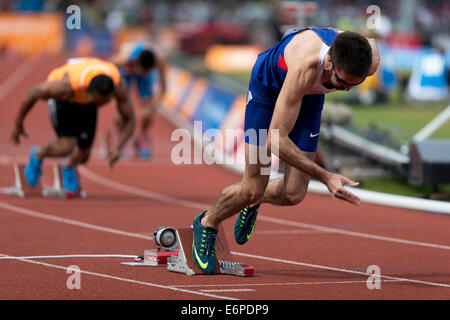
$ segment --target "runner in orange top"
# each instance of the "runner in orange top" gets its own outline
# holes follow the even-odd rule
[[[32,146],[30,153],[30,159],[25,169],[25,177],[28,184],[32,187],[36,186],[41,172],[42,160],[47,157],[66,157],[63,161],[63,186],[66,191],[77,193],[79,186],[75,166],[88,161],[96,129],[98,107],[106,104],[115,98],[118,113],[122,119],[123,125],[120,129],[118,143],[108,151],[108,163],[111,168],[119,158],[120,150],[131,136],[135,126],[135,117],[126,86],[116,66],[108,62],[94,58],[78,58],[70,60],[64,65],[53,70],[46,81],[32,88],[25,97],[22,102],[11,133],[11,140],[19,145],[21,136],[28,137],[23,126],[24,119],[37,101],[41,99],[48,100],[51,123],[56,132],[58,138],[44,146]]]

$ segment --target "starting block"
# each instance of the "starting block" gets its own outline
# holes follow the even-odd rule
[[[176,256],[169,257],[168,261],[167,270],[175,272],[184,273],[188,275],[204,274],[197,266],[194,262],[192,255],[193,232],[192,228],[184,228],[176,230],[177,237],[180,249],[179,250],[179,254]],[[221,225],[216,238],[215,254],[216,252],[216,274],[225,274],[246,277],[254,276],[254,268],[247,264],[240,263],[235,261],[229,249],[225,234]]]
[[[26,182],[24,174],[25,165],[21,164],[15,164],[13,168],[14,176],[14,185],[11,187],[4,187],[0,188],[1,193],[8,195],[13,195],[21,197],[30,196],[41,196],[43,187],[42,189],[41,178],[35,187],[30,187]]]
[[[167,266],[168,258],[174,256],[178,256],[178,250],[169,251],[161,250],[146,250],[143,255],[139,256],[132,262],[123,262],[120,264],[131,266]]]
[[[63,189],[62,184],[62,169],[60,164],[53,164],[52,168],[53,178],[53,184],[43,182],[41,177],[35,187],[30,187],[27,183],[24,175],[25,165],[21,164],[15,164],[13,168],[14,170],[14,185],[11,187],[1,187],[0,192],[7,195],[13,195],[21,197],[36,196],[64,198],[73,198],[77,197],[82,198],[86,198],[86,192],[80,187],[78,192],[74,194]]]
[[[67,199],[72,198],[86,198],[87,196],[86,192],[82,189],[81,182],[80,178],[77,171],[76,171],[79,183],[79,188],[77,192],[73,193],[69,191],[64,190],[62,186],[62,166],[59,164],[53,164],[52,168],[53,170],[53,184],[43,183],[42,196],[47,197],[51,197]]]
[[[193,228],[183,228],[177,229],[161,227],[154,232],[154,241],[155,245],[162,247],[155,250],[148,250],[144,251],[144,255],[139,256],[135,258],[134,262],[121,262],[122,265],[135,266],[167,266],[167,270],[188,275],[204,274],[195,264],[192,256]],[[254,276],[254,268],[247,264],[240,263],[235,261],[229,249],[222,226],[220,226],[216,239],[216,246],[215,250],[216,256],[216,274],[225,274],[246,277]],[[165,239],[171,239],[170,233],[175,233],[175,238],[173,242],[169,243],[164,243],[164,233],[159,233],[158,230],[164,230],[169,229]],[[173,249],[176,245],[179,249]]]

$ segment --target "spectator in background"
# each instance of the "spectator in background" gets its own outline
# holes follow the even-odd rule
[[[442,46],[432,41],[430,36],[427,32],[424,36],[424,48],[421,53],[416,59],[413,68],[411,76],[408,83],[407,92],[408,97],[416,100],[433,101],[439,101],[448,99],[448,68],[444,54],[445,50]]]

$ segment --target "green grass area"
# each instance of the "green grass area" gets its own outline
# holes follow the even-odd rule
[[[353,116],[353,123],[359,127],[366,128],[373,125],[384,131],[389,131],[394,138],[404,142],[410,141],[412,137],[430,122],[435,117],[446,108],[449,102],[423,102],[415,101],[410,103],[402,102],[396,102],[397,99],[390,99],[390,102],[384,103],[378,103],[367,106],[360,104],[352,104]],[[450,139],[450,121],[448,121],[430,136],[434,139]],[[346,93],[342,92],[336,92],[327,95],[327,101],[345,101]]]
[[[390,102],[382,104],[379,103],[368,106],[360,104],[352,104],[351,107],[353,111],[353,124],[361,128],[367,128],[374,125],[381,130],[389,132],[394,139],[406,144],[410,142],[413,136],[429,123],[436,116],[445,109],[448,103],[440,102],[420,102],[416,101],[409,103],[398,101],[400,102]],[[362,182],[361,188],[368,190],[392,194],[424,198],[433,194],[433,188],[430,186],[413,186],[403,179],[391,177],[373,177],[371,178],[365,178]],[[435,139],[450,139],[450,121],[448,121],[429,137]],[[442,200],[450,201],[450,185],[443,185],[438,188],[439,192],[443,194]],[[327,100],[341,100],[346,93],[340,92],[327,95]]]
[[[415,197],[424,198],[429,196],[433,198],[433,193],[435,198],[439,198],[441,200],[450,200],[450,185],[442,185],[438,187],[438,191],[441,195],[441,198],[435,194],[435,190],[430,186],[414,186],[409,184],[405,181],[401,179],[397,178],[387,177],[374,177],[370,178],[366,178],[362,181],[360,186],[362,189],[392,194]]]
[[[422,105],[415,107],[409,107],[403,104],[396,105],[386,104],[376,104],[368,107],[358,106],[353,106],[353,119],[354,123],[362,127],[367,127],[374,123],[380,129],[389,131],[394,138],[404,141],[410,141],[412,137],[424,127],[446,107],[443,105]],[[447,122],[432,135],[431,138],[442,139],[450,139],[450,122]]]

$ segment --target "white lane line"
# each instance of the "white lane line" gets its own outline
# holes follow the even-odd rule
[[[297,265],[312,268],[322,269],[331,271],[335,271],[347,273],[360,275],[368,277],[377,277],[394,280],[403,281],[434,286],[446,287],[450,288],[450,284],[446,284],[431,282],[402,278],[384,275],[377,275],[364,272],[357,271],[319,265],[299,262],[295,261],[288,260],[257,255],[245,253],[231,251],[232,254],[245,257],[275,262]]]
[[[92,272],[84,270],[80,270],[80,273],[108,279],[110,279],[136,284],[164,289],[180,292],[203,296],[219,299],[232,300],[237,300],[237,299],[225,296],[221,296],[212,294],[195,291],[163,285],[158,284],[149,282],[145,282],[126,278],[109,275],[100,273]],[[67,267],[32,260],[24,259],[19,259],[18,261],[45,266],[58,269],[67,270]],[[1,254],[0,252],[0,256],[7,257],[9,255]]]
[[[95,225],[88,223],[52,215],[20,207],[14,206],[4,202],[0,201],[0,208],[1,208],[18,213],[30,216],[63,223],[95,230],[116,234],[121,235],[153,241],[153,237],[143,235],[139,234],[106,227]]]
[[[450,250],[450,246],[428,243],[397,238],[376,235],[359,232],[352,231],[333,228],[316,225],[305,223],[290,221],[282,219],[265,216],[257,217],[262,219],[261,220],[272,223],[281,224],[288,226],[306,228],[324,232],[341,234],[351,236],[366,238],[391,242],[420,246],[441,249]]]
[[[297,230],[299,229],[293,230],[286,229],[284,230],[255,230],[255,235],[256,233],[259,235],[265,234],[269,235],[276,234],[274,235],[295,234],[304,234],[323,233],[328,233],[328,232],[316,230]]]
[[[257,290],[251,289],[207,289],[205,290],[198,290],[201,292],[250,292],[255,291]]]
[[[205,210],[212,206],[210,205],[192,201],[184,200],[156,193],[133,187],[123,184],[96,174],[85,167],[80,167],[79,171],[81,175],[96,183],[110,188],[151,199],[184,206],[197,209]],[[261,215],[258,215],[258,219],[268,222],[281,225],[298,227],[339,234],[350,236],[359,237],[390,242],[434,248],[448,250],[450,250],[450,246],[429,243],[376,235],[334,228],[317,225],[298,222]]]
[[[18,207],[7,204],[0,201],[0,206],[7,210],[36,217],[73,225],[81,227],[85,227],[90,229],[133,237],[149,239],[153,239],[151,237],[147,237],[137,234],[109,228],[106,228],[69,219],[61,218],[31,210]],[[231,251],[232,254],[270,261],[304,266],[321,269],[362,275],[367,276],[374,276],[374,275],[362,272],[325,266],[310,264],[299,262],[281,259],[236,252]],[[450,285],[407,279],[387,276],[379,276],[383,278],[399,280],[417,283],[450,287]]]
[[[98,184],[114,189],[131,194],[137,195],[146,198],[155,200],[184,206],[188,207],[202,210],[209,207],[209,205],[202,204],[200,203],[176,198],[156,193],[133,187],[108,179],[96,174],[85,167],[80,166],[78,171],[81,175]]]
[[[10,73],[11,75],[1,83],[0,88],[0,101],[4,99],[9,92],[25,78],[27,74],[31,72],[36,63],[36,59],[25,59],[14,71]]]
[[[356,284],[367,283],[367,280],[351,280],[347,281],[330,281],[322,282],[324,281],[308,282],[297,282],[275,283],[257,283],[235,284],[209,284],[189,285],[172,285],[172,287],[192,288],[199,287],[236,287],[243,286],[241,287],[256,286],[287,286],[310,285],[321,285],[344,284]],[[405,282],[404,280],[400,280],[380,279],[381,282]]]
[[[12,256],[0,257],[0,260],[11,260],[32,259],[55,259],[76,258],[135,258],[138,256],[134,255],[133,255],[111,254],[74,254],[70,255],[58,255],[36,256]]]

